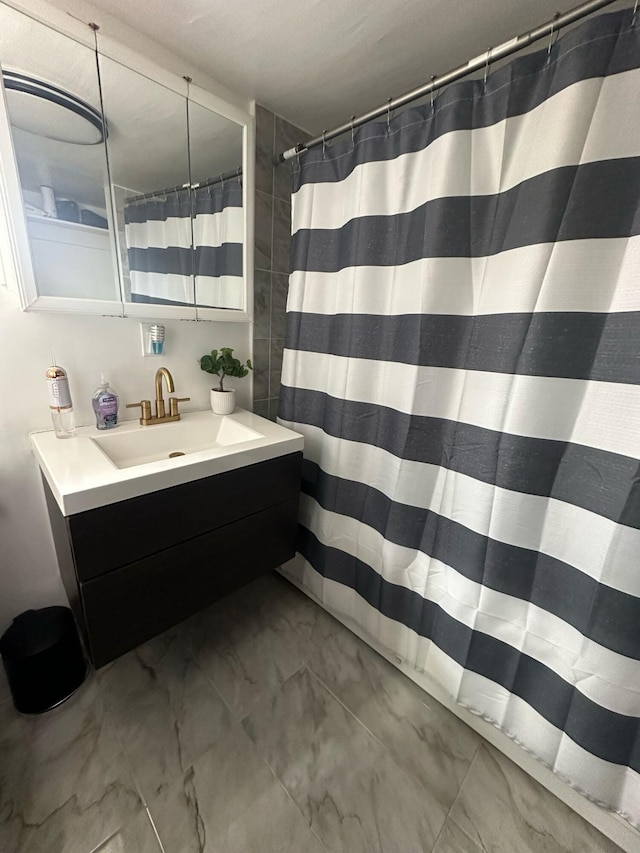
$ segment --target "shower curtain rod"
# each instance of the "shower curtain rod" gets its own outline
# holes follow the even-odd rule
[[[196,190],[196,189],[209,187],[227,180],[231,180],[235,178],[240,179],[242,176],[242,168],[237,168],[205,181],[193,184],[188,183],[135,196],[126,200],[129,202],[136,202],[164,195],[169,195],[173,193],[178,193],[183,190],[188,189]]]
[[[277,165],[293,158],[304,151],[308,150],[409,103],[427,95],[482,68],[487,68],[492,62],[511,55],[547,35],[551,36],[562,28],[616,1],[614,0],[590,0],[564,13],[559,13],[550,20],[543,24],[493,48],[442,75],[434,76],[429,83],[389,101],[385,104],[336,127],[304,143],[300,143],[274,157],[273,162]],[[634,15],[638,5],[636,0]]]

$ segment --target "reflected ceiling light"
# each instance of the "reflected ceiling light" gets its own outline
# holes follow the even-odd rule
[[[6,70],[2,73],[10,118],[13,126],[27,132],[53,140],[82,145],[93,145],[103,143],[107,134],[101,113],[91,105],[72,94],[41,80],[16,72]]]

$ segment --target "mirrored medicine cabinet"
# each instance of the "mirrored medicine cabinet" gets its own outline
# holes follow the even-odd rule
[[[249,316],[248,286],[250,277],[249,224],[253,120],[247,112],[166,71],[74,20],[64,31],[13,6],[0,1],[0,187],[14,251],[23,308],[161,318],[247,320]]]

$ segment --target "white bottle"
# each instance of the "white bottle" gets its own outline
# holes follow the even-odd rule
[[[46,370],[46,375],[49,391],[49,402],[55,433],[58,438],[69,438],[75,434],[75,420],[67,375],[65,370],[58,365],[53,365]]]

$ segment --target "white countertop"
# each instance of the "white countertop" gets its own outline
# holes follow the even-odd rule
[[[63,515],[67,516],[239,468],[302,450],[304,438],[295,432],[245,410],[238,409],[231,415],[225,416],[259,433],[262,437],[225,447],[218,447],[202,450],[172,459],[165,459],[125,468],[118,468],[91,439],[122,432],[163,430],[164,425],[141,426],[137,420],[121,422],[114,430],[101,431],[94,426],[77,428],[74,438],[58,439],[53,431],[31,433],[30,439],[33,451]],[[192,422],[222,417],[213,415],[211,411],[182,414],[182,422]]]

